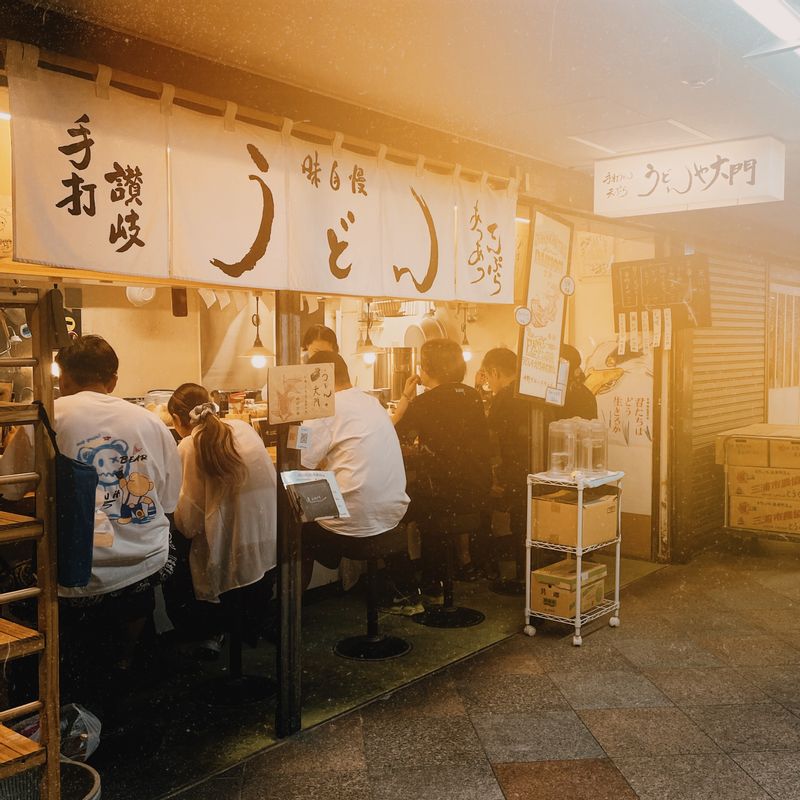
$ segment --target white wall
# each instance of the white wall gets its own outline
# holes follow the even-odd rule
[[[144,395],[149,389],[162,388],[173,389],[185,381],[199,382],[201,378],[199,317],[196,293],[189,291],[189,315],[183,319],[172,316],[170,290],[166,288],[157,289],[155,300],[142,307],[133,307],[125,296],[125,288],[117,286],[88,286],[83,286],[82,328],[85,334],[91,333],[103,336],[114,348],[120,360],[119,379],[115,395],[127,397]]]

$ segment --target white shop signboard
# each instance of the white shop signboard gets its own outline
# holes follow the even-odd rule
[[[166,277],[252,289],[287,289],[328,294],[495,303],[513,302],[516,186],[500,193],[482,181],[471,183],[426,169],[422,160],[412,167],[347,150],[339,136],[331,145],[308,142],[286,130],[278,132],[237,121],[232,103],[224,117],[209,115],[109,88],[110,71],[102,71],[105,85],[21,64],[19,46],[10,42],[7,61],[11,109],[15,259],[119,274]]]
[[[594,171],[594,212],[611,218],[778,201],[784,200],[785,145],[771,136],[708,144],[596,161]]]

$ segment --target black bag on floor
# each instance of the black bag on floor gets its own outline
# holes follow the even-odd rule
[[[58,559],[58,582],[61,586],[73,588],[87,586],[91,577],[93,550],[96,492],[99,477],[93,466],[71,458],[61,453],[58,447],[55,434],[44,406],[38,403],[40,418],[48,431],[55,453],[56,511],[56,524]]]

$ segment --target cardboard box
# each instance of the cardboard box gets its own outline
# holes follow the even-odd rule
[[[769,440],[765,439],[745,437],[729,437],[725,443],[725,460],[728,465],[758,466],[765,467],[769,466]]]
[[[770,466],[777,468],[800,469],[800,439],[774,439],[770,441]]]
[[[735,528],[800,534],[800,500],[755,497],[749,496],[731,496],[729,500],[729,527]]]
[[[577,546],[577,535],[578,513],[576,492],[566,489],[532,499],[532,539],[572,547]],[[617,495],[603,495],[598,497],[584,496],[583,519],[583,547],[614,540],[617,534]]]
[[[769,440],[781,438],[794,440],[800,443],[800,425],[758,423],[751,425],[718,433],[715,443],[715,460],[717,464],[731,464],[749,466],[800,467],[800,459],[793,463],[780,462],[771,463]]]
[[[575,616],[577,595],[577,576],[576,561],[569,559],[531,573],[531,610],[537,612],[570,618]],[[608,570],[605,565],[582,562],[581,612],[585,613],[602,602],[605,594],[605,578]]]
[[[733,466],[729,465],[727,473],[729,497],[744,496],[766,498],[800,499],[800,469],[793,469],[765,467]],[[774,440],[771,445],[775,444]]]

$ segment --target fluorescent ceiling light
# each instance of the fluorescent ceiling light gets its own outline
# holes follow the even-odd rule
[[[579,143],[601,151],[610,155],[617,155],[617,151],[608,148],[584,138],[576,136],[568,136],[567,138]]]
[[[800,15],[783,0],[733,0],[736,4],[777,38],[783,41],[792,41],[800,39]]]

